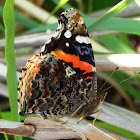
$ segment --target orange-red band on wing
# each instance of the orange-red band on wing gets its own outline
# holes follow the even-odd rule
[[[63,61],[70,63],[68,62],[72,62],[74,68],[80,68],[81,70],[85,70],[85,73],[84,71],[83,75],[87,73],[91,73],[92,71],[92,65],[87,62],[83,61],[80,61],[79,56],[74,55],[70,54],[68,54],[64,52],[61,50],[55,50],[57,51],[52,51],[51,54],[55,56],[61,60],[65,60]],[[93,77],[89,76],[87,77],[86,78],[86,79],[90,79]]]

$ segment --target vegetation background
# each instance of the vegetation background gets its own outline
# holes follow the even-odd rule
[[[25,59],[30,58],[40,50],[41,43],[43,44],[46,42],[41,42],[40,44],[34,43],[31,45],[25,45],[20,44],[14,45],[14,37],[21,37],[25,35],[30,34],[32,38],[34,33],[35,34],[43,32],[47,32],[48,34],[53,31],[57,28],[57,18],[59,14],[63,11],[72,7],[77,9],[80,13],[84,19],[88,30],[91,37],[91,41],[93,45],[94,55],[125,54],[140,54],[140,20],[140,10],[139,8],[140,4],[139,0],[94,0],[39,0],[28,0],[30,1],[22,0],[1,0],[0,5],[0,64],[7,64],[7,80],[5,80],[5,72],[4,67],[0,66],[1,71],[0,76],[0,118],[9,120],[22,121],[26,118],[20,117],[17,113],[18,108],[17,103],[17,99],[18,95],[17,90],[17,78],[16,71],[21,72],[21,67],[25,66]],[[106,98],[106,101],[119,106],[126,108],[135,112],[140,113],[140,76],[136,76],[130,80],[117,85],[113,88],[108,91],[109,93]],[[138,72],[138,68],[134,68],[133,71],[116,71],[109,79],[108,78],[112,71],[102,71],[104,70],[97,71],[98,79],[98,88],[99,90],[106,80],[107,78],[108,81],[104,88],[104,89],[125,79],[128,78]],[[97,121],[96,124],[100,126],[113,131],[119,134],[124,136],[129,139],[140,139],[140,136],[120,128],[108,124],[104,122]],[[18,139],[29,140],[29,138],[14,137],[0,134],[0,139]],[[6,40],[6,45],[4,49],[1,42],[5,38]],[[135,61],[139,62],[140,60],[134,60]],[[117,61],[123,61],[122,59]],[[26,44],[26,39],[24,43]],[[17,60],[17,65],[16,62],[16,58]]]

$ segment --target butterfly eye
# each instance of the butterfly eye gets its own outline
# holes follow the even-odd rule
[[[68,28],[71,28],[73,26],[70,24],[68,24]]]
[[[68,24],[67,27],[67,29],[71,31],[73,28],[74,27],[70,24]]]
[[[75,25],[77,23],[74,21],[72,21],[73,25]]]
[[[77,27],[76,26],[78,23],[74,20],[70,23],[72,23],[73,27]]]

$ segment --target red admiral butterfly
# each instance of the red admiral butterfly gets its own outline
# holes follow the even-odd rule
[[[26,65],[23,69],[18,90],[19,92],[19,96],[18,100],[19,104],[19,114],[23,116],[30,115],[39,115],[45,118],[57,118],[65,116],[74,117],[80,117],[80,120],[94,112],[98,107],[103,100],[104,100],[104,96],[100,94],[97,94],[97,88],[96,73],[95,62],[93,54],[92,47],[89,40],[89,36],[83,19],[80,15],[75,9],[72,8],[60,14],[58,21],[58,27],[53,37],[46,42],[42,49],[40,53],[34,56],[28,61]]]

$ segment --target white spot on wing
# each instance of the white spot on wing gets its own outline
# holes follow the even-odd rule
[[[71,28],[73,26],[70,24],[68,24],[68,28]]]
[[[67,42],[65,44],[68,48],[70,44]]]
[[[70,38],[72,35],[72,34],[68,29],[64,34],[64,35],[66,38]]]
[[[87,36],[78,36],[80,35],[76,36],[76,41],[80,43],[90,44],[89,37]]]
[[[79,35],[77,36],[76,37],[76,41],[80,43],[82,43],[83,42],[81,37]]]

